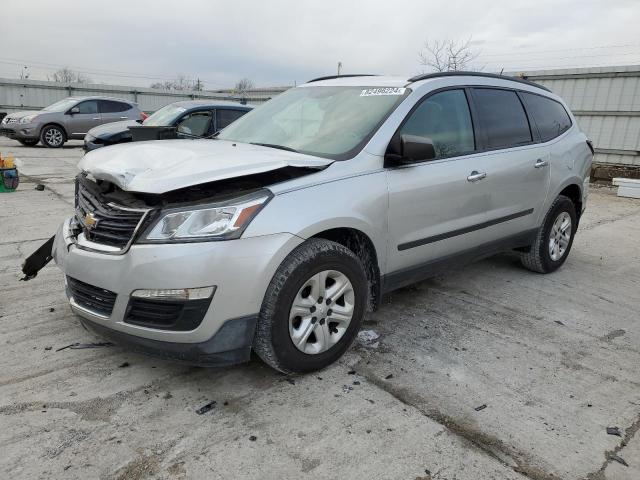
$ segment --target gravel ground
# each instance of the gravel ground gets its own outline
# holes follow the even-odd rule
[[[69,344],[100,341],[82,328],[66,303],[61,272],[51,264],[29,283],[18,282],[20,263],[73,211],[73,177],[82,152],[77,141],[60,150],[24,147],[2,138],[0,152],[17,156],[23,183],[16,193],[0,194],[0,326],[0,478],[151,478],[268,479],[331,478],[402,479],[640,479],[640,201],[617,198],[609,189],[594,189],[569,259],[561,270],[547,277],[523,270],[513,255],[498,256],[396,292],[385,298],[381,309],[368,316],[364,327],[380,334],[376,349],[356,344],[339,363],[315,375],[285,378],[255,360],[243,366],[223,369],[190,368],[137,355],[117,347],[56,350]],[[215,400],[211,411],[199,416],[195,410]],[[607,434],[607,427],[619,427],[620,436]],[[45,191],[34,190],[36,182],[46,185]]]

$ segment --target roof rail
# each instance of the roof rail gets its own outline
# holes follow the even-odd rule
[[[517,82],[538,88],[546,91],[551,92],[548,88],[539,84],[521,78],[489,73],[464,71],[452,71],[448,72],[438,72],[434,73],[417,75],[408,79],[408,82],[413,82],[435,78],[451,76],[473,76],[493,78]]]
[[[375,74],[345,74],[341,75],[334,75],[326,76],[315,78],[305,83],[310,83],[325,80],[340,78],[354,77],[369,76],[378,76]]]

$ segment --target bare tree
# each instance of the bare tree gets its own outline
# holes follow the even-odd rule
[[[419,53],[418,60],[420,64],[439,72],[464,70],[470,68],[470,64],[479,56],[479,52],[472,50],[471,45],[471,37],[465,41],[451,40],[429,40],[425,41],[423,50]]]
[[[164,90],[202,90],[203,86],[202,82],[199,79],[196,83],[190,78],[184,75],[180,75],[174,80],[170,81],[156,82],[150,85],[150,88]]]
[[[237,82],[234,90],[238,93],[242,95],[245,95],[249,91],[254,88],[254,84],[253,81],[247,78],[243,78]]]
[[[55,82],[62,83],[91,83],[92,81],[90,78],[83,75],[74,71],[67,67],[64,67],[53,73],[51,80]]]

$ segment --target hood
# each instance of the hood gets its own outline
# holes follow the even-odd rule
[[[127,132],[129,126],[138,126],[139,124],[134,120],[124,120],[126,121],[121,121],[103,124],[93,128],[89,130],[88,134],[98,138],[106,137],[110,137],[116,134],[119,134]]]
[[[226,179],[261,173],[288,167],[312,168],[321,169],[331,164],[332,160],[272,148],[221,140],[206,139],[200,140],[186,140],[185,139],[138,142],[120,144],[92,151],[85,155],[78,165],[81,170],[90,174],[96,179],[110,181],[126,191],[159,194],[195,185]]]
[[[12,118],[19,119],[28,115],[30,115],[48,113],[41,110],[30,110],[28,111],[24,111],[14,112],[7,114],[5,118]]]

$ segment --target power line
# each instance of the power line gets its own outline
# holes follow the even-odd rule
[[[640,47],[640,44],[629,44],[625,45],[606,45],[602,46],[582,47],[563,49],[544,50],[534,51],[521,50],[516,52],[498,53],[490,54],[482,55],[486,57],[493,56],[507,56],[524,55],[542,53],[552,53],[574,51],[585,50],[589,50],[609,48],[619,48]]]

